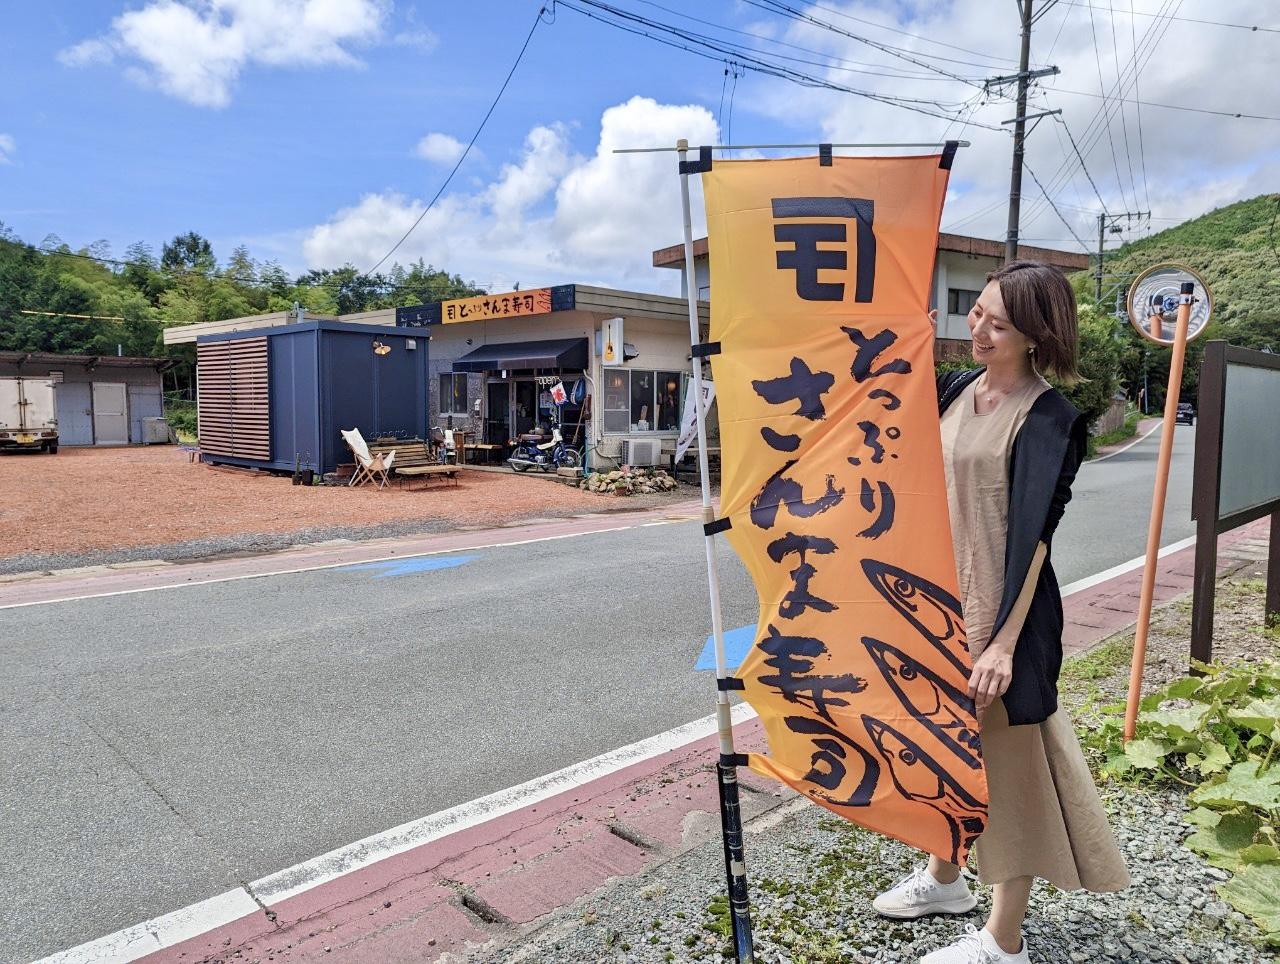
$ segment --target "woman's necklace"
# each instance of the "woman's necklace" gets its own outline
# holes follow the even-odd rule
[[[979,380],[983,383],[977,387],[980,405],[984,408],[989,410],[1005,398],[1030,384],[1030,379],[1025,380],[1022,384],[1006,389],[993,389],[988,387],[987,375],[985,371]]]

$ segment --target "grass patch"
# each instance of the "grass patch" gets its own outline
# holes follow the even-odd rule
[[[1091,437],[1089,441],[1089,458],[1094,457],[1098,449],[1103,447],[1117,444],[1129,439],[1136,435],[1137,427],[1142,415],[1135,409],[1127,414],[1123,426],[1116,431],[1097,436]]]

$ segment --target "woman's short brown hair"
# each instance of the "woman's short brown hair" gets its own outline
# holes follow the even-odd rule
[[[1079,341],[1076,298],[1070,283],[1060,270],[1050,265],[1030,260],[1015,260],[988,274],[987,281],[998,281],[1001,297],[1010,323],[1034,342],[1036,368],[1066,384],[1077,383],[1080,379],[1077,367]]]

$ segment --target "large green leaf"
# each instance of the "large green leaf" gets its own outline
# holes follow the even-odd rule
[[[1240,853],[1240,860],[1245,863],[1280,863],[1280,847],[1269,843],[1256,843],[1243,849]]]
[[[1156,769],[1160,767],[1167,751],[1166,744],[1150,739],[1136,739],[1125,745],[1124,752],[1125,757],[1133,767],[1141,769]]]
[[[1233,709],[1229,711],[1229,718],[1234,722],[1249,728],[1260,734],[1271,734],[1280,718],[1280,696],[1274,696],[1268,699],[1255,700],[1242,709]]]
[[[1141,714],[1139,722],[1160,733],[1177,739],[1193,737],[1198,733],[1205,718],[1211,710],[1210,706],[1203,704],[1195,704],[1188,707],[1150,711]]]
[[[1269,935],[1280,931],[1280,863],[1248,864],[1229,881],[1219,887],[1219,893],[1238,910],[1252,918]]]
[[[1273,768],[1257,775],[1258,765],[1251,760],[1233,765],[1224,778],[1213,783],[1200,785],[1190,796],[1190,802],[1214,807],[1229,808],[1241,804],[1267,809],[1280,808],[1280,769]]]
[[[1189,848],[1202,855],[1210,865],[1233,871],[1242,863],[1241,851],[1253,845],[1262,820],[1252,813],[1231,813],[1223,815],[1217,826],[1203,827],[1187,839],[1186,844]]]
[[[1224,771],[1232,762],[1232,758],[1225,747],[1215,741],[1205,740],[1200,750],[1200,760],[1198,764],[1199,772],[1204,775],[1210,775]]]
[[[1163,700],[1195,698],[1202,685],[1202,681],[1199,677],[1190,676],[1181,678],[1168,686],[1163,692]]]

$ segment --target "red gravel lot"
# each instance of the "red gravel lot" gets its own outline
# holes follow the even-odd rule
[[[642,502],[602,497],[543,480],[462,469],[457,487],[434,481],[424,490],[419,482],[412,488],[293,487],[289,478],[189,463],[187,453],[171,446],[114,449],[64,448],[55,456],[36,454],[0,455],[0,559],[30,553],[55,553],[174,544],[202,538],[246,534],[277,534],[315,528],[374,527],[382,523],[447,522],[449,527],[498,525],[522,518],[599,511]]]

